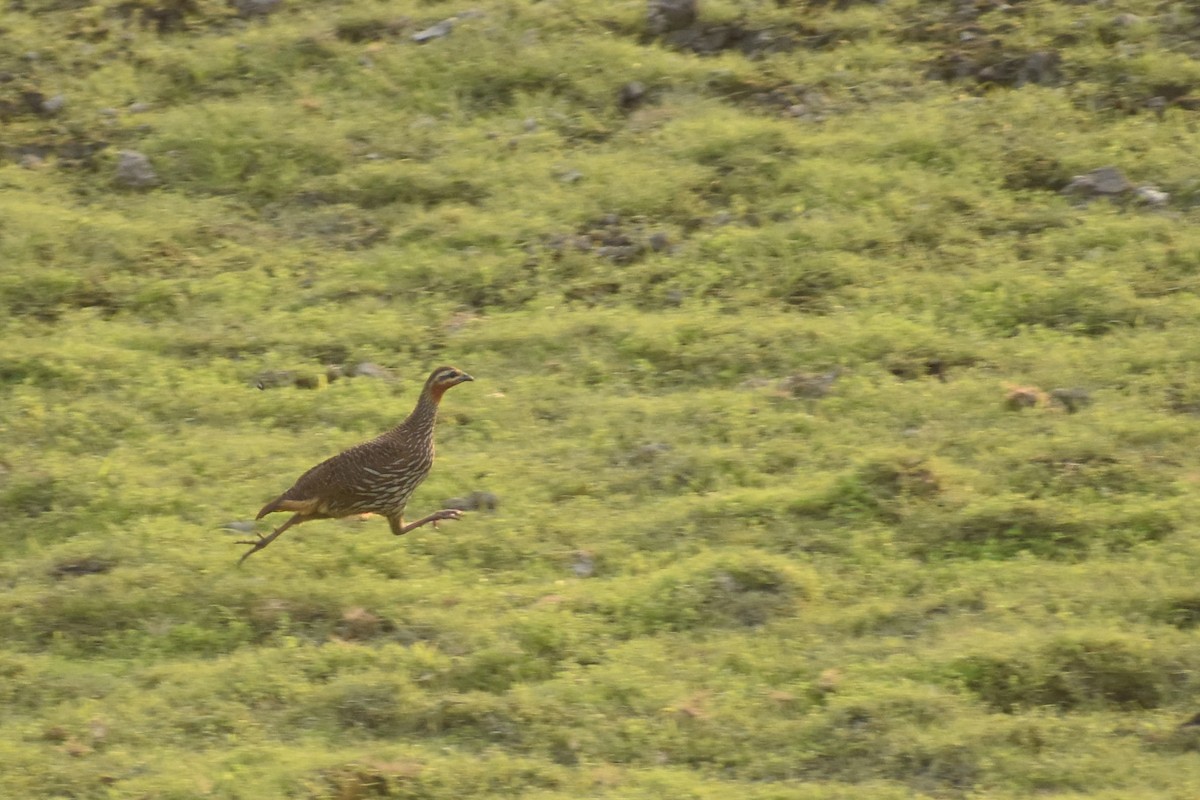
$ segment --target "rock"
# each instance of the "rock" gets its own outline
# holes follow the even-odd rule
[[[256,522],[247,520],[236,520],[227,522],[221,525],[221,529],[240,534],[246,534],[253,533],[256,528]]]
[[[618,90],[617,103],[620,108],[625,111],[629,111],[641,105],[646,98],[646,89],[644,85],[636,80],[625,84]]]
[[[841,367],[836,367],[824,373],[819,374],[799,373],[789,376],[780,381],[778,388],[786,392],[795,398],[819,399],[826,396],[837,378],[841,373]]]
[[[1167,101],[1165,97],[1161,96],[1156,96],[1149,99],[1146,104],[1148,109],[1154,112],[1157,118],[1161,121],[1164,117],[1167,106]]]
[[[138,114],[145,113],[152,110],[152,105],[144,102],[134,102],[129,105],[128,108],[129,113],[134,114]]]
[[[1152,186],[1147,185],[1138,187],[1134,190],[1133,195],[1136,199],[1148,205],[1159,207],[1165,206],[1169,203],[1170,197],[1169,193],[1160,190]]]
[[[114,178],[117,183],[125,187],[138,189],[152,187],[158,183],[158,177],[153,168],[148,157],[138,151],[122,150],[119,154]]]
[[[1074,176],[1069,184],[1062,190],[1062,194],[1072,194],[1085,197],[1106,196],[1110,197],[1123,194],[1133,189],[1132,185],[1116,167],[1101,167],[1093,170],[1083,175]]]
[[[115,565],[115,561],[94,557],[84,557],[60,562],[50,569],[49,574],[56,579],[109,572]]]
[[[293,386],[297,388],[310,389],[319,388],[319,379],[315,376],[299,373],[289,370],[271,370],[260,373],[252,381],[252,385],[256,388],[262,390]]]
[[[64,95],[59,94],[44,100],[41,104],[41,113],[48,116],[56,115],[64,109],[66,105],[66,99]]]
[[[647,30],[650,34],[658,36],[690,27],[696,21],[698,13],[696,0],[649,0],[647,12]]]
[[[596,562],[593,554],[585,550],[580,550],[575,552],[575,558],[571,567],[573,573],[578,577],[584,578],[592,576],[596,570]]]
[[[391,370],[387,368],[371,362],[362,362],[349,369],[346,373],[348,377],[363,377],[384,380],[392,380],[394,376]]]
[[[39,168],[45,164],[44,159],[32,153],[27,153],[22,155],[19,162],[22,167],[30,170]]]
[[[412,34],[411,40],[419,44],[423,44],[433,40],[447,36],[452,32],[454,24],[456,20],[452,17],[441,21],[427,28]]]
[[[670,245],[670,238],[665,232],[659,231],[650,235],[648,239],[648,243],[651,249],[656,252],[661,252],[667,250]]]
[[[1118,27],[1132,27],[1141,23],[1143,18],[1135,14],[1126,12],[1117,15],[1113,20],[1113,24]]]
[[[243,17],[264,17],[273,13],[278,10],[281,5],[281,0],[230,0],[230,5],[235,8],[239,15]]]
[[[1068,413],[1074,413],[1083,407],[1091,403],[1091,398],[1090,394],[1086,389],[1078,387],[1071,388],[1057,388],[1050,391],[1049,396],[1063,405],[1066,409]]]
[[[1017,411],[1043,404],[1046,398],[1045,394],[1037,387],[1027,386],[1011,386],[1005,396],[1005,407],[1009,410]]]
[[[498,499],[496,495],[490,492],[477,490],[464,497],[449,498],[443,502],[443,508],[470,511],[482,510],[493,512],[498,509]]]
[[[377,636],[391,627],[386,620],[362,607],[352,607],[343,612],[341,619],[336,629],[340,637],[347,640],[367,640]]]
[[[583,173],[575,169],[570,169],[558,175],[560,182],[567,184],[573,184],[578,182],[584,178]]]
[[[1058,82],[1060,78],[1059,66],[1061,62],[1061,55],[1056,51],[1040,51],[1031,54],[1025,58],[1018,68],[1014,86],[1020,87],[1028,84],[1041,85],[1050,85]]]
[[[639,446],[629,456],[629,462],[632,464],[646,464],[654,461],[660,456],[671,451],[672,447],[668,444],[660,442],[655,442]]]

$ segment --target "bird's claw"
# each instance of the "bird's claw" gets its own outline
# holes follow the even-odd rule
[[[434,513],[434,519],[430,522],[435,529],[439,529],[439,521],[452,520],[457,520],[461,518],[464,512],[458,509],[444,509]]]

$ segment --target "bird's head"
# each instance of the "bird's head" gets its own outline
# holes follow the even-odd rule
[[[427,381],[426,388],[432,393],[434,397],[439,399],[446,390],[461,383],[474,380],[470,375],[452,366],[441,366],[433,371]]]

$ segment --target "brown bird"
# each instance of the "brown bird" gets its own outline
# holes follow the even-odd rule
[[[304,473],[289,490],[262,508],[255,519],[277,511],[294,512],[293,516],[270,534],[237,543],[254,545],[239,561],[239,565],[256,552],[264,548],[290,527],[310,520],[336,518],[368,513],[380,514],[388,519],[393,534],[401,535],[429,523],[460,518],[462,511],[454,509],[443,509],[411,523],[404,523],[403,512],[413,492],[429,473],[434,459],[433,435],[439,402],[448,388],[473,379],[470,375],[449,365],[434,370],[426,382],[414,410],[400,425],[383,434],[324,461]]]

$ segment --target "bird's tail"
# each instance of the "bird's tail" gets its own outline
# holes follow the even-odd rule
[[[263,507],[258,513],[255,519],[261,519],[265,516],[278,510],[284,496],[281,495]]]

